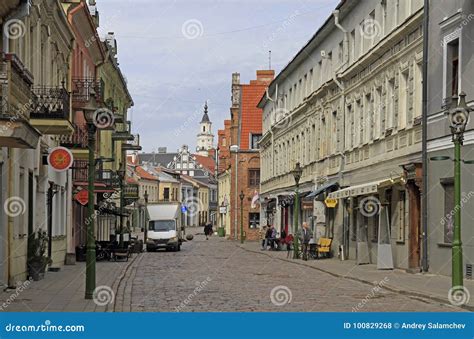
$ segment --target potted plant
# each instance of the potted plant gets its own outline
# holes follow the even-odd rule
[[[27,263],[29,276],[35,281],[43,279],[46,267],[51,261],[45,254],[48,244],[48,236],[46,231],[40,229],[32,234],[31,235],[28,244],[29,250],[29,254]]]

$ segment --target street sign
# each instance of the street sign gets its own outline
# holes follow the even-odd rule
[[[187,211],[187,207],[184,205],[181,206],[181,211],[182,213],[186,213]]]
[[[83,189],[77,193],[76,194],[74,197],[76,201],[78,201],[80,204],[84,206],[88,204],[88,191],[89,190]]]
[[[227,207],[225,206],[221,206],[220,209],[220,214],[226,214],[227,212]]]
[[[58,146],[52,149],[47,158],[48,164],[54,171],[61,172],[66,171],[72,166],[73,162],[73,156],[70,150],[66,148]]]
[[[335,208],[337,204],[337,199],[331,198],[326,198],[324,202],[325,202],[326,207],[331,208]]]

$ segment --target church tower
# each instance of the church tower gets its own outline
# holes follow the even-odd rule
[[[212,133],[212,124],[209,118],[208,113],[208,106],[206,101],[204,108],[204,113],[200,123],[200,130],[197,136],[197,148],[196,150],[199,155],[207,157],[209,156],[209,150],[213,149],[214,140],[214,136]]]

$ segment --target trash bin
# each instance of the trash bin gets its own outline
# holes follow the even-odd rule
[[[225,228],[223,227],[219,227],[218,230],[218,236],[220,237],[224,237],[225,235]]]

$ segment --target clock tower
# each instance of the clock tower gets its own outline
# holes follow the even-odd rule
[[[204,113],[200,123],[200,129],[197,135],[197,148],[196,150],[198,154],[205,157],[209,156],[209,150],[213,149],[214,137],[212,133],[212,123],[209,118],[208,113],[208,106],[206,101],[204,108]]]

